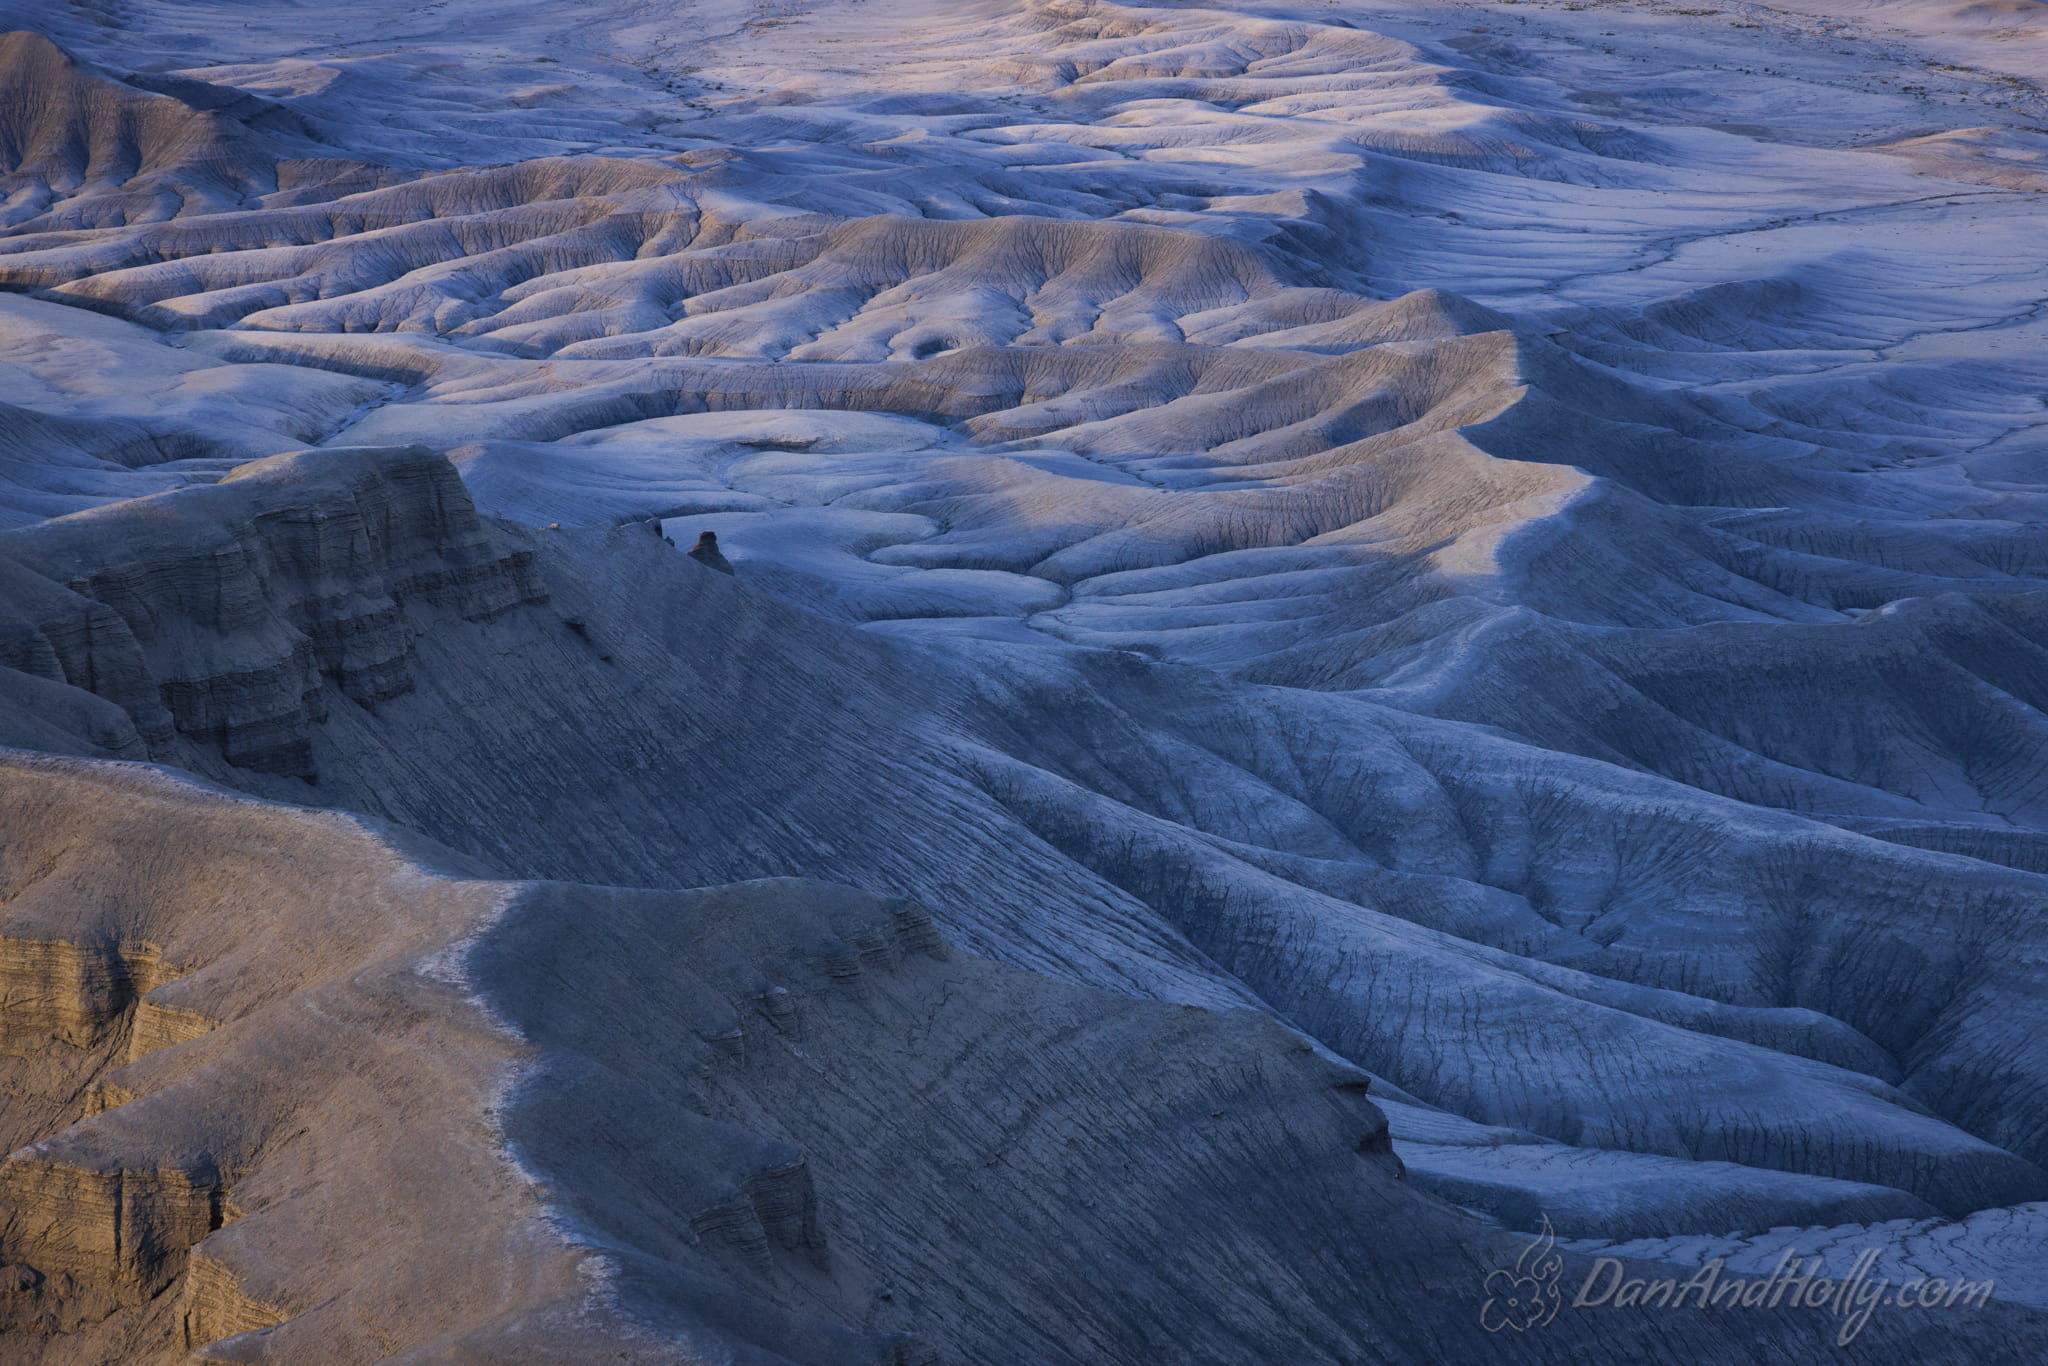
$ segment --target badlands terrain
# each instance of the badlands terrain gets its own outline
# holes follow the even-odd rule
[[[2048,110],[2048,7],[2033,0],[1218,0],[0,0],[0,1315],[0,1362],[1176,1366],[1902,1362],[2048,1361]],[[1879,1254],[1878,1275],[1996,1283],[1978,1306],[1879,1309],[1846,1345],[1826,1308],[1493,1310],[1487,1277],[1536,1249],[1569,1295],[1603,1255],[1647,1277]]]

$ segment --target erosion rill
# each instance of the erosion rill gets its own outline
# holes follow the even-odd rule
[[[1026,0],[372,0],[332,11],[215,0],[0,4],[0,1364],[732,1363],[736,1366],[1435,1366],[1439,1363],[2040,1363],[2048,1352],[2048,383],[2040,21],[2029,8],[1783,0],[1726,11],[1659,0],[1232,0],[1218,7]]]

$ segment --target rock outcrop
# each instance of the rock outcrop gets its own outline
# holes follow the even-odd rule
[[[716,533],[708,530],[701,533],[687,553],[693,559],[709,568],[728,575],[734,574],[734,569],[719,547]]]
[[[10,587],[0,618],[0,663],[32,678],[68,684],[120,708],[126,718],[105,747],[132,758],[166,754],[178,734],[196,738],[239,767],[312,779],[309,728],[325,719],[332,698],[371,708],[414,687],[411,658],[422,612],[442,611],[467,620],[486,619],[543,596],[528,567],[529,553],[500,545],[479,519],[445,457],[414,449],[310,451],[243,466],[216,485],[107,512],[85,512],[0,536],[0,569]]]

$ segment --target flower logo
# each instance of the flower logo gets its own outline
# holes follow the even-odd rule
[[[1480,1310],[1481,1325],[1487,1332],[1498,1332],[1505,1328],[1520,1332],[1548,1323],[1557,1314],[1562,1302],[1558,1283],[1563,1273],[1563,1259],[1555,1251],[1556,1238],[1547,1214],[1543,1215],[1541,1235],[1524,1249],[1511,1269],[1490,1271],[1484,1283],[1489,1297]]]

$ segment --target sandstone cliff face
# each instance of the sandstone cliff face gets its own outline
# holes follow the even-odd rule
[[[486,619],[544,596],[530,570],[528,553],[501,545],[479,518],[446,459],[419,448],[305,452],[244,465],[220,484],[107,512],[91,511],[0,535],[0,573],[9,588],[0,611],[0,664],[36,678],[67,684],[119,706],[127,720],[104,746],[126,757],[166,756],[178,735],[195,738],[244,769],[313,778],[308,729],[324,720],[335,699],[371,708],[413,688],[412,643],[425,612],[442,611],[467,620]]]
[[[241,1264],[221,1251],[283,1198],[284,1234],[301,1218],[341,1222],[351,1201],[359,1218],[428,1151],[491,1153],[486,1126],[435,1127],[422,1108],[436,1092],[480,1107],[502,1079],[511,1044],[453,989],[404,965],[488,916],[505,893],[485,883],[433,879],[353,820],[251,804],[141,766],[71,764],[10,753],[0,764],[0,1139],[0,1338],[11,1361],[183,1361],[191,1349],[281,1320],[269,1281],[292,1260]],[[520,1216],[484,1184],[438,1212],[487,1226],[516,1251]],[[348,1151],[366,1164],[331,1190],[339,1203],[303,1199],[326,1180],[327,1154]],[[427,1069],[405,1080],[392,1071],[394,1055],[411,1050]],[[378,1172],[390,1144],[411,1150]],[[409,1109],[418,1124],[409,1137],[397,1118]]]

